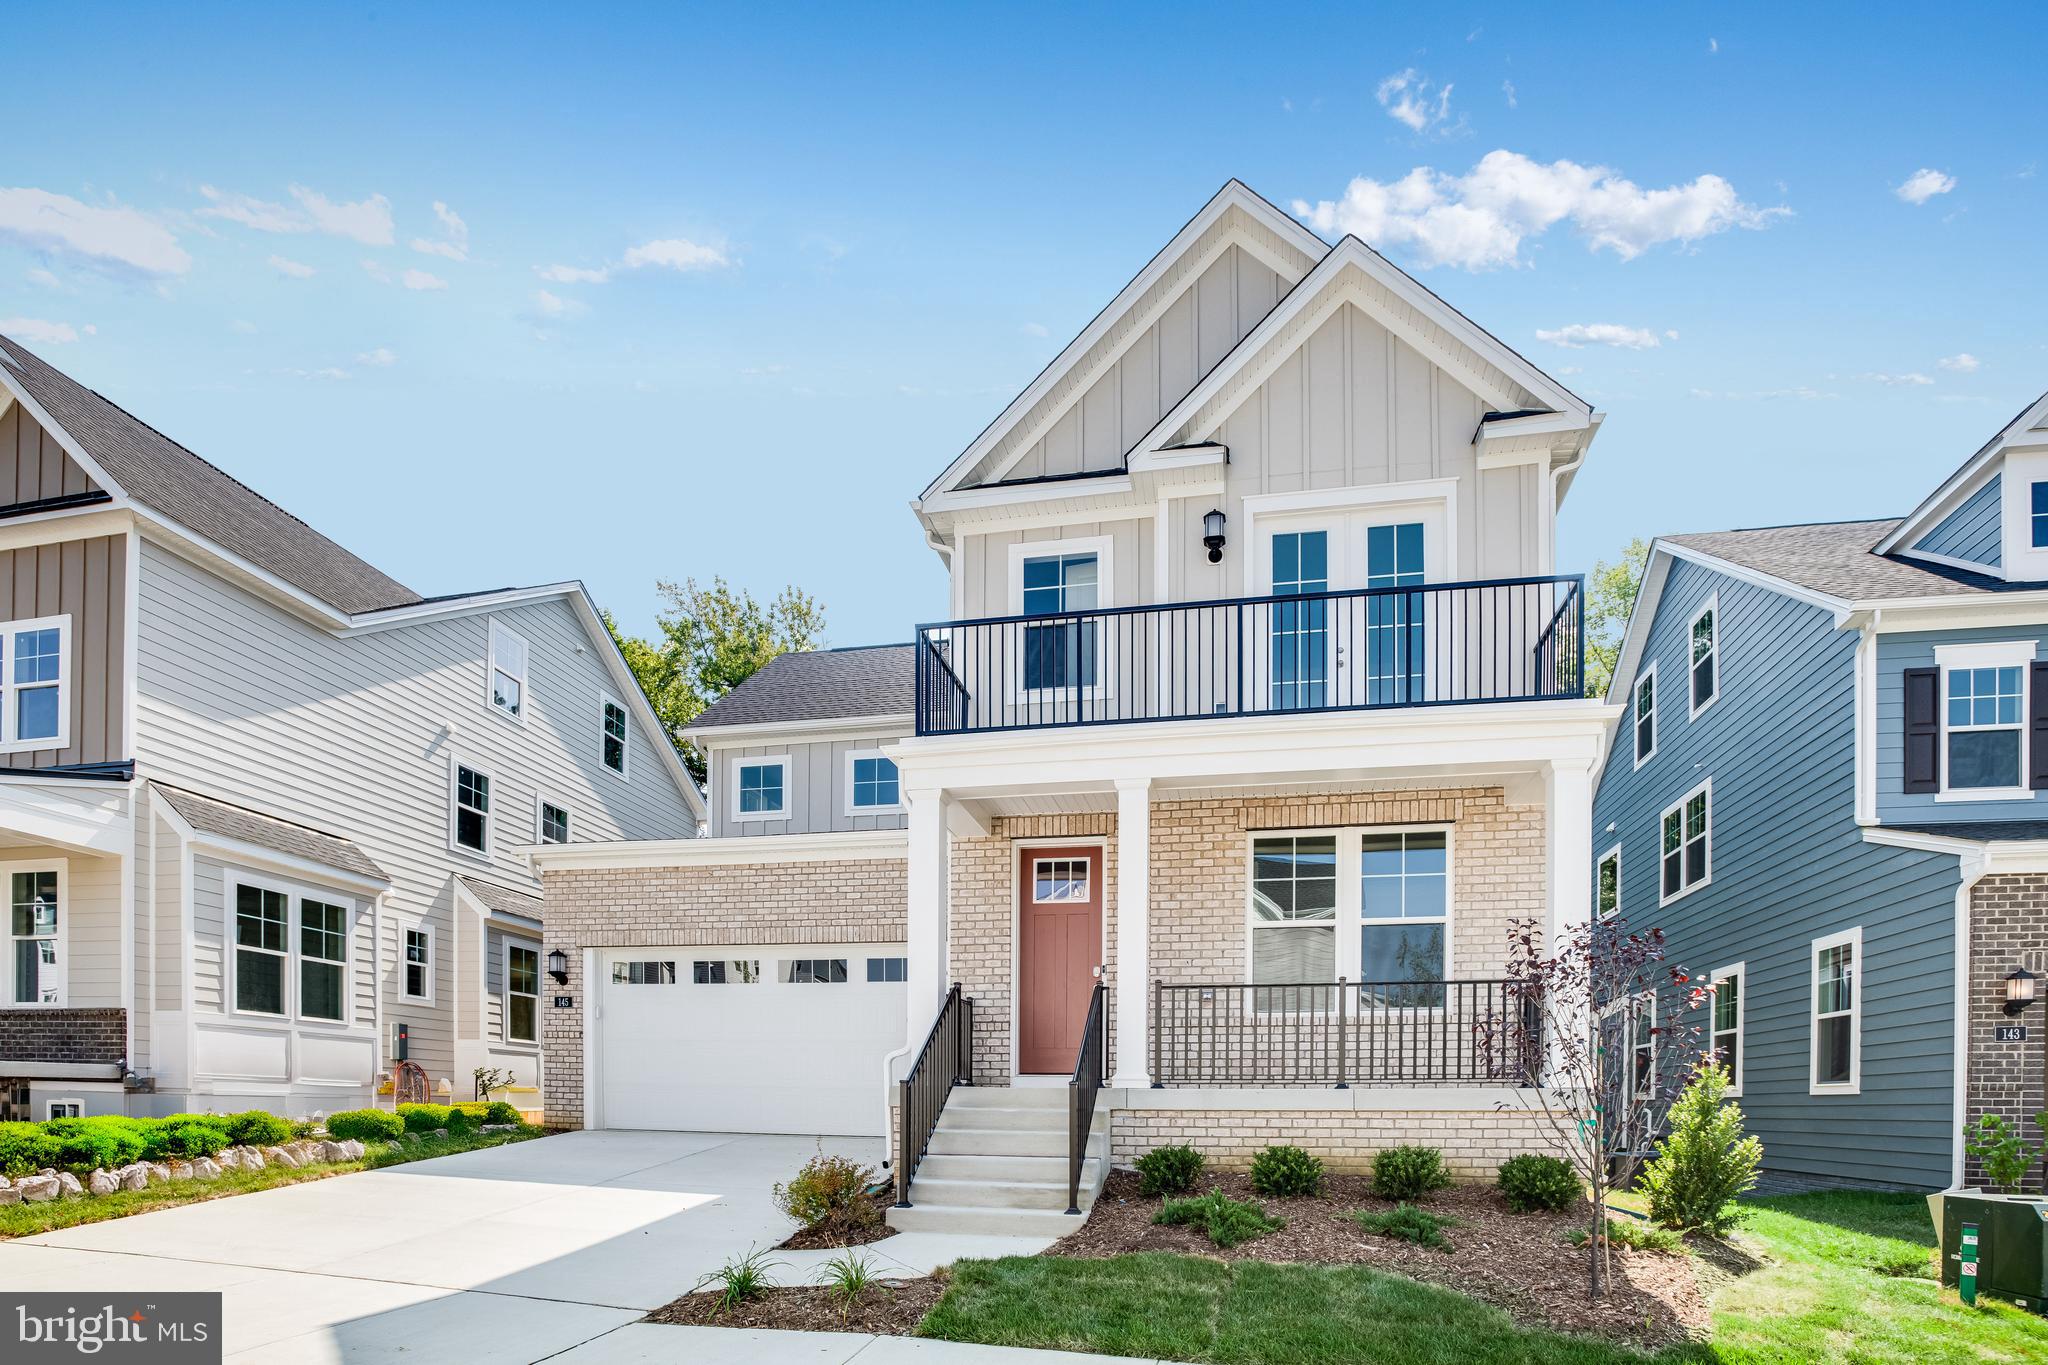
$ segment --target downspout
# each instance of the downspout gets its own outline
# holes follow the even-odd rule
[[[1954,1027],[1955,1049],[1953,1098],[1951,1190],[1962,1190],[1964,1175],[1964,1135],[1967,1122],[1968,1043],[1969,1039],[1970,913],[1974,886],[1991,871],[1992,859],[1989,847],[1959,856],[1960,883],[1957,891],[1954,939]]]
[[[371,1107],[377,1107],[379,1079],[383,1073],[385,1039],[382,1028],[384,996],[382,974],[382,913],[388,892],[378,892],[372,901],[372,936],[371,969],[373,988],[372,1013],[373,1041],[373,1066],[370,1101]],[[394,1076],[393,1091],[394,1110],[397,1102],[397,1091]]]
[[[1859,828],[1878,825],[1876,805],[1876,698],[1878,637],[1882,611],[1873,608],[1861,621],[1854,621],[1860,632],[1854,655],[1854,818]]]

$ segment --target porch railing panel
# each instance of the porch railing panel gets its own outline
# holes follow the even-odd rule
[[[1579,577],[1552,576],[1164,604],[931,624],[919,627],[916,652],[917,733],[928,735],[1201,718],[1579,698],[1584,690],[1583,582]]]
[[[1385,1084],[1533,1084],[1540,1070],[1542,1042],[1531,995],[1518,982],[1502,979],[1390,982],[1154,983],[1150,1049],[1155,1086],[1251,1085],[1334,1086]]]
[[[911,1208],[910,1187],[952,1089],[957,1085],[972,1084],[972,1002],[956,982],[952,984],[929,1033],[898,1087],[896,1179],[898,1207]]]
[[[1078,1198],[1082,1171],[1092,1131],[1097,1100],[1106,1075],[1106,989],[1099,971],[1092,991],[1069,1093],[1069,1214],[1079,1215]]]

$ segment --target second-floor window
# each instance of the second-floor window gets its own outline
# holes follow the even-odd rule
[[[1690,622],[1690,715],[1696,715],[1715,699],[1718,689],[1717,598],[1711,597]]]
[[[1097,681],[1097,622],[1089,620],[1025,626],[1023,634],[1023,685],[1027,690],[1092,687]],[[1091,553],[1028,557],[1022,560],[1022,614],[1034,616],[1090,611],[1098,607],[1098,556]]]
[[[451,840],[458,849],[479,853],[488,853],[491,818],[492,781],[489,774],[471,765],[456,763],[454,773],[453,807],[451,814]]]
[[[528,648],[525,639],[493,620],[489,629],[489,701],[494,708],[512,719],[523,720],[526,685]]]
[[[627,775],[629,725],[625,706],[610,697],[601,697],[601,761],[604,767],[623,778]]]
[[[1710,876],[1710,851],[1711,793],[1709,784],[1703,784],[1663,811],[1661,819],[1661,903],[1668,903],[1706,883]]]
[[[537,816],[537,833],[539,842],[546,844],[562,844],[570,841],[570,814],[567,808],[542,798],[539,802]]]
[[[2048,548],[2048,481],[2034,481],[2030,489],[2030,543],[2033,548]]]
[[[898,771],[895,762],[878,753],[854,753],[849,760],[849,805],[856,814],[898,809],[901,805]]]
[[[404,930],[403,996],[412,1000],[431,1001],[433,982],[433,931],[425,926]]]
[[[1620,907],[1620,870],[1621,850],[1618,844],[1600,858],[1596,871],[1596,914],[1600,919],[1614,914]]]
[[[1948,734],[1946,774],[1948,789],[2013,789],[2021,786],[2022,723],[2025,712],[2022,668],[2017,666],[1959,667],[1946,669]]]
[[[734,762],[733,815],[736,820],[781,819],[789,814],[789,760],[785,755],[766,759],[742,759]]]
[[[54,616],[0,625],[0,750],[14,751],[63,748],[69,743],[70,647],[70,616]]]
[[[1633,695],[1634,764],[1639,767],[1654,754],[1657,742],[1655,705],[1656,697],[1656,670],[1654,664],[1637,679]]]

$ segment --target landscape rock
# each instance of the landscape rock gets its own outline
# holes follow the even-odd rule
[[[479,1131],[485,1133],[500,1133],[517,1131],[518,1125],[506,1124],[485,1124],[480,1126]]]
[[[119,1181],[107,1171],[100,1169],[92,1172],[86,1183],[87,1189],[95,1196],[111,1194],[121,1187]]]
[[[85,1192],[83,1185],[76,1176],[68,1172],[62,1172],[57,1177],[61,1192],[66,1195],[81,1195]]]
[[[152,1184],[159,1184],[168,1181],[171,1177],[170,1170],[167,1163],[159,1162],[148,1163],[149,1178]]]
[[[22,1195],[19,1189],[12,1185],[0,1186],[0,1207],[22,1203]]]
[[[122,1169],[119,1175],[121,1187],[127,1190],[139,1190],[146,1189],[150,1182],[150,1168],[145,1163],[136,1163]]]
[[[288,1168],[297,1168],[303,1164],[289,1150],[283,1147],[272,1147],[265,1150],[265,1155],[270,1162]]]
[[[214,1159],[202,1157],[195,1160],[192,1164],[192,1174],[195,1179],[210,1181],[218,1178],[221,1173],[221,1168]]]
[[[347,1149],[342,1143],[335,1141],[328,1141],[319,1144],[320,1160],[330,1162],[337,1162],[351,1160],[350,1154]]]
[[[168,1178],[172,1180],[186,1180],[193,1178],[193,1169],[191,1163],[180,1159],[173,1159],[168,1165]]]
[[[243,1154],[243,1149],[238,1147],[230,1147],[223,1150],[215,1159],[217,1165],[221,1171],[236,1170],[242,1168]]]
[[[22,1201],[32,1203],[53,1201],[60,1195],[61,1187],[55,1176],[38,1175],[20,1178],[14,1187]]]
[[[437,1139],[446,1140],[450,1135],[450,1131],[444,1127],[433,1130],[433,1136]]]
[[[242,1159],[242,1168],[250,1171],[265,1169],[266,1159],[261,1151],[254,1147],[244,1148]]]

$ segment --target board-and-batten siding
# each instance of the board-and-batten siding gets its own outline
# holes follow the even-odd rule
[[[52,435],[16,403],[7,402],[0,412],[0,504],[18,504],[97,491],[96,485]]]
[[[839,832],[906,828],[908,815],[901,811],[884,814],[848,815],[847,773],[850,753],[878,749],[905,736],[901,733],[877,733],[865,737],[712,748],[711,823],[714,836]],[[788,755],[790,816],[784,820],[734,820],[732,810],[736,766],[746,760]]]
[[[1996,568],[2001,565],[2002,545],[2001,475],[1994,475],[1988,482],[1915,543],[1913,549]]]
[[[124,759],[121,679],[125,670],[126,538],[102,536],[0,551],[0,623],[61,615],[70,616],[69,744],[61,749],[40,749],[0,755],[0,766],[23,769]]]
[[[494,614],[529,643],[527,718],[522,726],[495,713],[486,702],[485,661],[490,619],[481,613],[340,638],[295,618],[151,543],[141,554],[137,756],[151,776],[352,839],[392,878],[383,952],[387,981],[386,1020],[410,1024],[412,1054],[438,1082],[453,1065],[453,875],[460,871],[524,889],[533,885],[516,851],[535,840],[535,798],[541,791],[570,807],[574,840],[686,837],[695,831],[686,806],[650,746],[664,741],[633,723],[627,782],[601,767],[598,693],[616,693],[597,650],[567,603],[550,599]],[[448,846],[450,753],[480,764],[495,778],[491,859],[454,854]],[[437,953],[435,1003],[430,1007],[399,1000],[395,964],[400,924],[421,921],[434,927]]]
[[[1828,612],[1684,562],[1675,565],[1656,608],[1644,661],[1659,664],[1658,743],[1653,759],[1633,770],[1628,726],[1619,729],[1595,796],[1593,859],[1621,844],[1621,910],[1632,927],[1662,926],[1673,962],[1698,975],[1740,962],[1746,966],[1744,1114],[1765,1147],[1765,1167],[1773,1184],[1940,1187],[1950,1178],[1953,1089],[1953,920],[1959,876],[1954,857],[1864,843],[1854,817],[1854,633],[1835,630]],[[1811,940],[1857,926],[1863,930],[1861,1094],[1810,1096]],[[1710,883],[1659,909],[1659,822],[1662,809],[1711,778]],[[1690,620],[1709,593],[1718,593],[1721,693],[1698,717],[1688,720],[1686,640]]]
[[[2037,626],[1889,634],[1879,636],[1877,666],[1877,809],[1881,822],[2039,820],[2048,809],[2048,792],[2035,791],[2023,799],[1984,801],[1939,799],[1933,794],[1903,792],[1904,670],[1936,667],[1936,648],[1942,645],[2025,641],[2032,644],[2035,659],[2048,659],[2048,627]]]

